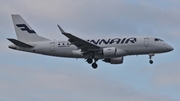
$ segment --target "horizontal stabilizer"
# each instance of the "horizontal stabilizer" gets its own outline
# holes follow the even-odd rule
[[[12,39],[8,38],[8,40],[15,44],[17,46],[27,48],[32,48],[33,46],[28,44],[15,39]]]

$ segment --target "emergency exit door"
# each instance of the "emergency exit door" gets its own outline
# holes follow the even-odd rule
[[[50,51],[55,51],[55,42],[51,42],[50,45]]]
[[[149,46],[149,38],[144,38],[144,46],[147,47]]]

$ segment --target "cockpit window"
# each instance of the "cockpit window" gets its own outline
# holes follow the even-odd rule
[[[162,39],[156,38],[153,40],[158,41],[164,41]]]

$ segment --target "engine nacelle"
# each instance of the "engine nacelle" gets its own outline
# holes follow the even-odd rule
[[[111,58],[105,59],[102,61],[112,64],[122,64],[123,62],[123,57],[120,57],[116,58]]]
[[[103,48],[103,51],[102,51],[104,58],[118,57],[125,56],[126,54],[127,53],[123,50],[113,47],[106,47],[108,48]]]
[[[73,57],[82,57],[82,53],[81,50],[73,50],[71,53]]]

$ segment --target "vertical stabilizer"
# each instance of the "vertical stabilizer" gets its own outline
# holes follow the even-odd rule
[[[36,42],[43,41],[47,41],[50,40],[37,35],[36,33],[27,23],[20,15],[16,14],[12,14],[12,19],[14,24],[15,32],[16,30],[17,39],[24,42]]]

